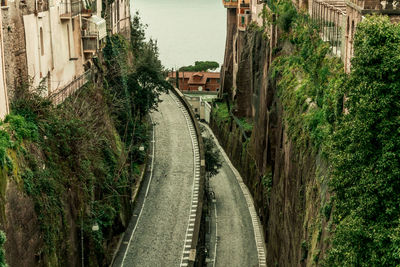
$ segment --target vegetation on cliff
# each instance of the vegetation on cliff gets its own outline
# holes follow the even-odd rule
[[[169,84],[164,81],[156,43],[144,41],[143,28],[138,28],[131,36],[139,40],[134,48],[131,43],[119,34],[108,38],[103,52],[104,58],[96,61],[95,77],[75,94],[59,106],[55,106],[47,99],[42,97],[41,88],[20,87],[15,93],[15,99],[12,104],[12,111],[1,124],[0,135],[0,173],[6,173],[8,182],[15,182],[33,202],[42,241],[41,247],[35,252],[37,263],[50,266],[67,266],[77,264],[76,260],[83,256],[85,266],[104,266],[110,263],[115,242],[114,238],[123,232],[129,221],[131,213],[131,196],[141,170],[141,166],[145,161],[145,152],[141,147],[147,148],[149,125],[145,117],[149,111],[156,108],[160,92],[168,90]],[[83,238],[84,248],[80,247],[80,238]],[[0,235],[0,246],[4,243]],[[3,190],[1,199],[5,199]]]
[[[400,183],[398,179],[400,166],[399,119],[399,68],[400,26],[391,23],[387,17],[368,17],[358,25],[354,46],[355,50],[351,73],[345,75],[341,62],[330,55],[330,46],[320,39],[318,29],[306,15],[300,14],[285,16],[296,11],[289,2],[280,2],[281,6],[275,7],[280,18],[276,22],[286,34],[277,53],[271,73],[271,79],[277,81],[278,93],[284,107],[284,115],[288,134],[300,151],[305,151],[311,146],[315,152],[322,152],[327,162],[331,164],[329,182],[333,203],[327,203],[321,211],[327,221],[331,220],[331,233],[330,248],[323,263],[329,266],[397,266],[400,262],[399,244],[400,214]],[[318,262],[319,252],[314,262]]]

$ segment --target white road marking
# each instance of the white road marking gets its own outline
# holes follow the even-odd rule
[[[198,177],[200,177],[200,163],[199,150],[197,138],[194,126],[193,126],[190,118],[188,112],[180,101],[175,99],[175,95],[174,98],[170,93],[170,96],[175,102],[178,106],[185,117],[189,132],[192,144],[193,156],[193,176],[194,178],[192,188],[191,204],[189,220],[188,226],[186,232],[186,237],[184,243],[180,267],[187,266],[189,258],[185,256],[189,251],[191,247],[189,248],[186,247],[185,244],[191,244],[193,237],[193,233],[188,233],[195,231],[190,229],[189,224],[192,220],[193,217],[196,217],[197,209],[198,196],[199,188]]]
[[[249,210],[252,221],[254,234],[258,256],[259,262],[259,266],[266,266],[266,252],[265,243],[263,238],[263,232],[260,226],[259,218],[256,213],[253,200],[251,196],[250,192],[247,187],[244,183],[242,178],[240,174],[234,166],[227,155],[212,131],[208,125],[201,123],[201,125],[205,126],[214,139],[216,144],[224,158],[227,163],[233,172],[239,185],[244,196]]]
[[[149,190],[150,186],[153,176],[154,161],[155,151],[155,125],[153,122],[151,115],[150,114],[150,119],[153,126],[152,131],[153,132],[152,136],[152,140],[151,142],[153,143],[152,148],[152,156],[150,172],[150,176],[146,191],[145,197],[140,211],[138,217],[136,224],[132,232],[127,246],[125,251],[124,256],[122,261],[121,266],[122,267],[124,266],[124,262],[126,258],[127,254],[129,248],[135,232],[139,223],[141,216],[143,210],[145,205],[146,200]]]

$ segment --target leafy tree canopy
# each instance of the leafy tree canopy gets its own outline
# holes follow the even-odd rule
[[[400,130],[400,59],[399,55],[400,47],[400,25],[391,23],[389,17],[379,16],[367,17],[357,27],[354,44],[355,50],[355,56],[352,61],[352,70],[347,85],[347,99],[346,104],[348,112],[339,123],[337,129],[334,133],[332,142],[333,148],[332,159],[334,174],[330,184],[336,193],[336,228],[329,260],[329,265],[336,266],[399,266],[400,262]]]
[[[217,69],[218,67],[219,69],[219,63],[218,63],[214,61],[196,61],[194,67],[193,65],[185,66],[180,68],[179,71],[189,71],[193,72],[206,71],[212,71]]]

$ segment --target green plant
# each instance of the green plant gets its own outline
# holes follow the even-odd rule
[[[203,137],[204,148],[205,154],[206,167],[206,171],[209,177],[213,177],[219,173],[219,170],[222,166],[222,160],[219,152],[215,145],[214,140],[210,137]]]
[[[7,265],[5,255],[4,245],[6,241],[6,236],[4,232],[2,231],[0,231],[0,267],[7,267]]]
[[[193,72],[208,71],[217,69],[219,67],[219,63],[218,63],[214,61],[196,61],[194,67],[193,65],[181,67],[179,70],[179,71],[184,72],[182,71]]]
[[[302,256],[301,261],[305,261],[307,259],[308,255],[309,245],[307,241],[305,240],[303,240],[301,244],[301,246]]]
[[[399,178],[400,170],[400,134],[398,130],[400,126],[400,108],[398,99],[400,84],[400,60],[398,53],[400,46],[400,26],[391,23],[388,17],[377,17],[368,17],[358,25],[354,43],[354,52],[355,56],[352,61],[352,70],[347,83],[347,99],[345,106],[348,112],[338,123],[332,138],[332,152],[330,156],[333,167],[333,174],[330,185],[336,195],[334,218],[336,225],[332,242],[328,263],[335,266],[396,266],[400,264],[398,229],[400,228],[400,182]]]

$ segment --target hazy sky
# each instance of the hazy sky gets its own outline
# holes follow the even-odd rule
[[[222,4],[222,0],[131,0],[131,6],[132,12],[139,10],[143,22],[148,24],[146,35],[158,40],[158,44],[160,52],[160,57],[164,66],[168,68],[174,68],[186,65],[190,65],[197,61],[208,60],[222,63],[224,54],[226,31],[226,11]]]

